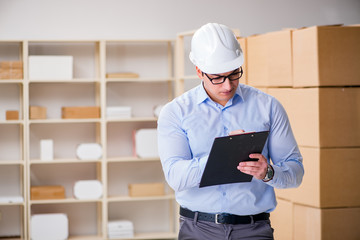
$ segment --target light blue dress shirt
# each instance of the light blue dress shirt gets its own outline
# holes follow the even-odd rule
[[[158,143],[160,157],[166,180],[175,191],[176,199],[180,205],[193,211],[212,213],[228,213],[240,215],[249,215],[264,212],[271,212],[277,206],[274,188],[292,188],[300,185],[304,172],[301,155],[291,129],[287,115],[281,104],[273,97],[247,85],[239,84],[234,97],[228,101],[224,107],[210,99],[202,85],[201,84],[176,98],[163,107],[158,120]],[[275,173],[273,180],[266,182],[254,178],[248,183],[235,183],[199,188],[199,184],[215,137],[226,136],[232,131],[242,129],[247,132],[258,131],[270,131],[269,136],[262,153],[269,161],[271,159]]]

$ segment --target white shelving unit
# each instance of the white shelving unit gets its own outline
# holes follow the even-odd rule
[[[156,128],[157,120],[153,113],[155,107],[166,103],[174,97],[173,90],[173,50],[174,40],[83,40],[76,41],[56,40],[0,41],[0,61],[23,61],[24,79],[0,79],[0,197],[11,195],[20,195],[25,200],[20,203],[0,203],[0,236],[11,236],[17,239],[31,239],[31,215],[43,213],[66,213],[69,220],[69,239],[107,239],[107,223],[112,220],[127,219],[134,223],[135,235],[134,239],[173,239],[177,237],[175,196],[168,186],[164,196],[148,197],[129,197],[127,189],[129,183],[165,182],[159,158],[140,158],[134,155],[133,136],[134,131],[141,128]],[[29,80],[28,57],[32,55],[72,55],[74,60],[72,80]],[[98,179],[103,185],[103,197],[95,200],[79,200],[73,197],[73,185],[76,181]],[[101,110],[101,117],[96,119],[61,119],[61,110],[62,106],[99,106]],[[30,200],[30,187],[38,185],[61,185],[65,187],[66,198],[53,200]],[[95,142],[101,144],[104,156],[98,160],[78,160],[75,153],[77,144]],[[132,106],[132,117],[125,119],[107,119],[106,108],[110,106]],[[40,160],[40,139],[54,139],[54,161]],[[42,106],[47,108],[47,118],[40,120],[29,119],[29,106]],[[138,78],[107,78],[107,73],[132,72],[138,74]],[[20,120],[5,120],[5,110],[19,110]]]

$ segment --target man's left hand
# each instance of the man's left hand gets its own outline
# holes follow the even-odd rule
[[[237,168],[239,170],[244,173],[251,175],[257,179],[261,180],[265,177],[267,170],[268,162],[267,164],[267,159],[261,154],[250,154],[249,157],[254,159],[258,159],[258,161],[252,161],[240,162]]]

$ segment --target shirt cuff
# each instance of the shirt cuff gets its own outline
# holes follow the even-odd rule
[[[199,159],[199,167],[201,175],[200,177],[200,179],[203,173],[207,162],[208,156],[206,156]]]
[[[274,186],[278,179],[281,179],[280,174],[281,176],[282,171],[281,173],[281,169],[280,167],[275,165],[270,165],[273,167],[274,173],[273,179],[267,182],[264,183],[268,183],[266,184],[270,185],[274,187],[276,186]]]

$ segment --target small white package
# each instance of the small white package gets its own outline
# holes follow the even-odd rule
[[[99,160],[102,156],[102,148],[100,144],[96,143],[82,143],[84,144],[79,144],[76,150],[76,155],[79,159],[84,160]]]
[[[136,155],[141,158],[154,158],[159,157],[158,151],[157,136],[157,129],[140,129],[136,131],[135,136],[135,145]]]
[[[129,106],[116,106],[112,107],[107,107],[106,110],[106,114],[107,118],[131,118],[131,107]]]
[[[98,199],[102,197],[103,192],[103,188],[101,182],[97,180],[80,180],[82,181],[77,181],[74,185],[74,196],[75,198],[84,200],[91,199]]]
[[[53,142],[53,140],[51,139],[42,139],[44,140],[40,140],[40,159],[43,161],[50,161],[54,160]]]

